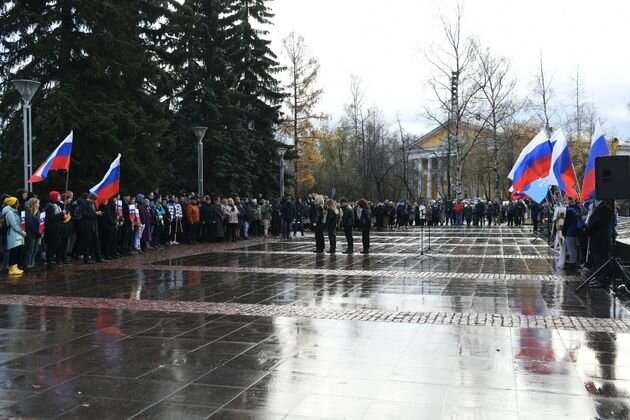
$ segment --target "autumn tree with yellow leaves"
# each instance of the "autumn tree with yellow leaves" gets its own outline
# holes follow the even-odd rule
[[[291,138],[293,142],[293,151],[286,156],[293,159],[294,169],[295,195],[298,196],[314,186],[316,182],[315,175],[323,160],[319,151],[318,142],[320,134],[313,123],[327,118],[322,114],[318,114],[315,109],[324,91],[316,86],[320,65],[316,58],[309,56],[308,50],[303,37],[292,32],[283,39],[283,53],[287,62],[288,81],[286,87],[287,98],[284,103],[286,110],[282,128],[284,134]]]

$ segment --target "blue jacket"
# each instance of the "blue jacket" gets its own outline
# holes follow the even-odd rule
[[[39,218],[31,213],[30,211],[26,211],[26,218],[25,216],[26,224],[26,232],[28,237],[32,239],[37,239],[41,237],[41,233],[39,229]]]
[[[3,218],[7,224],[8,228],[7,239],[7,249],[12,249],[24,245],[24,237],[26,234],[22,231],[21,226],[20,216],[18,214],[17,210],[9,206],[5,206],[2,211]]]

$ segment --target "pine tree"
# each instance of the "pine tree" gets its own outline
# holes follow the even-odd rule
[[[239,107],[238,123],[238,129],[233,132],[233,139],[241,152],[238,164],[247,175],[241,178],[245,183],[244,191],[254,193],[261,192],[270,193],[275,190],[278,168],[277,164],[275,130],[279,121],[281,103],[284,97],[279,85],[276,75],[282,70],[276,60],[276,56],[269,46],[270,41],[264,38],[269,33],[263,28],[270,23],[273,15],[267,6],[265,0],[229,0],[227,14],[231,24],[228,30],[228,51],[230,69],[236,78],[235,92],[236,102]]]
[[[228,22],[222,15],[225,9],[225,0],[190,0],[178,6],[169,30],[172,41],[169,46],[171,53],[168,60],[175,73],[176,86],[171,106],[175,111],[171,129],[176,140],[171,154],[173,158],[169,164],[171,176],[167,182],[169,188],[182,187],[193,189],[196,185],[196,140],[190,128],[196,125],[203,125],[208,127],[204,141],[204,164],[207,192],[226,194],[239,191],[240,182],[234,177],[236,153],[231,153],[232,147],[229,116],[232,112],[230,103],[231,95],[229,91],[235,80],[227,68],[224,44]]]

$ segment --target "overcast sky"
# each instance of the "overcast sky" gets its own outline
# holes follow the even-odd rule
[[[421,116],[423,108],[432,98],[425,86],[431,71],[423,53],[444,42],[438,15],[454,16],[455,0],[275,0],[269,3],[276,16],[270,35],[274,51],[281,52],[281,39],[293,30],[304,37],[312,55],[320,60],[321,68],[319,84],[325,90],[319,109],[338,119],[349,99],[349,82],[352,74],[359,76],[364,84],[367,105],[376,105],[392,123],[398,113],[409,133],[422,134],[428,131],[430,123]],[[565,108],[572,100],[570,92],[574,85],[572,80],[579,65],[587,101],[593,103],[604,121],[607,134],[614,134],[625,140],[630,138],[630,114],[627,105],[630,100],[630,58],[627,27],[630,14],[630,0],[537,0],[517,1],[495,0],[464,0],[464,32],[477,38],[481,44],[510,59],[513,75],[518,80],[518,92],[522,97],[528,93],[542,52],[546,69],[553,77],[552,86],[555,91],[554,105],[562,112],[571,112]]]

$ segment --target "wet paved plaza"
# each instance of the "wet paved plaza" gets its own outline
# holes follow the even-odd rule
[[[312,235],[290,241],[256,241],[216,245],[181,246],[96,266],[73,266],[0,284],[0,417],[55,418],[224,419],[630,419],[630,312],[602,291],[573,292],[583,274],[556,272],[551,248],[524,229],[494,228],[478,229],[437,228],[431,231],[431,252],[420,256],[421,243],[429,245],[426,229],[422,240],[418,229],[373,233],[371,255],[315,254]],[[339,238],[338,249],[344,249],[344,240]]]

